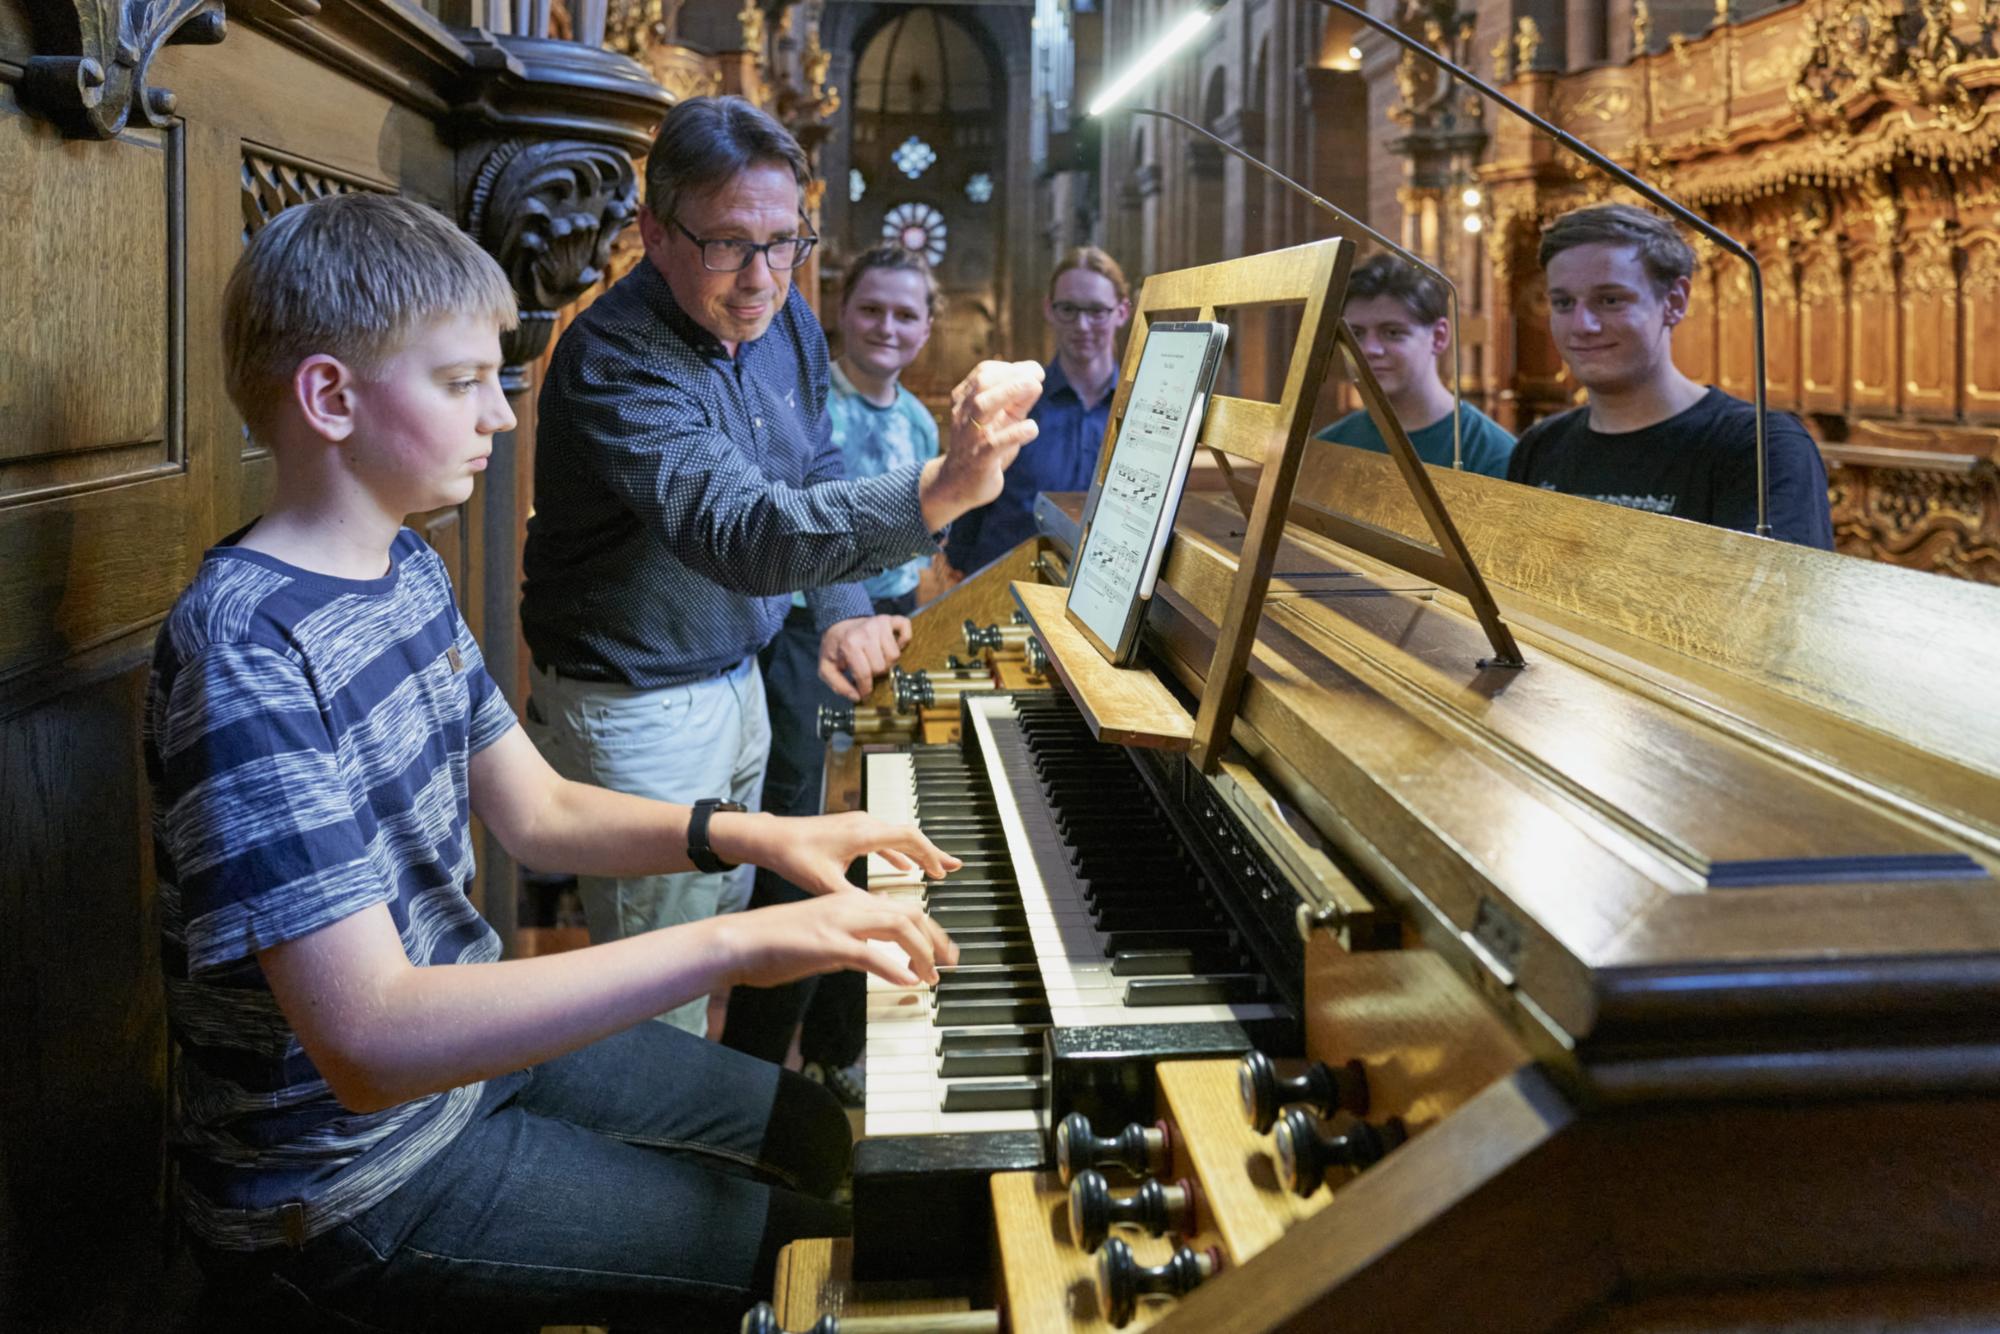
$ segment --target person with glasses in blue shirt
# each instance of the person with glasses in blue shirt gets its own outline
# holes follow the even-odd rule
[[[1086,246],[1069,251],[1055,269],[1044,309],[1056,338],[1056,357],[1046,365],[1041,396],[1030,415],[1041,429],[1035,441],[1021,452],[1006,474],[999,497],[955,522],[944,548],[951,578],[970,574],[1034,535],[1033,503],[1042,491],[1086,491],[1094,479],[1118,376],[1117,338],[1132,316],[1128,283],[1118,263],[1102,249]]]
[[[817,244],[803,210],[811,166],[796,140],[777,121],[740,97],[684,99],[665,116],[646,164],[646,204],[638,220],[646,259],[590,305],[556,346],[538,403],[534,511],[524,550],[522,628],[534,663],[526,723],[539,748],[563,777],[713,812],[757,808],[771,737],[756,656],[784,624],[794,590],[804,590],[818,636],[817,675],[838,694],[857,701],[897,658],[909,622],[874,611],[861,580],[936,549],[937,533],[1000,492],[1002,472],[1039,428],[1029,417],[1043,373],[1035,363],[982,363],[954,393],[949,453],[867,478],[847,481],[828,417],[829,359],[824,332],[791,278]],[[691,845],[692,872],[654,876],[578,877],[592,943],[610,941],[744,907],[751,871]],[[660,1017],[697,1034],[706,1031],[706,1001],[697,997]]]

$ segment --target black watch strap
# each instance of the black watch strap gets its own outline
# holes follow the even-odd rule
[[[737,864],[724,861],[717,856],[710,844],[708,830],[711,816],[717,812],[742,812],[748,809],[744,803],[718,798],[703,798],[694,803],[688,824],[688,856],[693,865],[702,872],[714,873],[734,870]]]

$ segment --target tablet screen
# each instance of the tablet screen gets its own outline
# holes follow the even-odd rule
[[[1157,324],[1150,328],[1095,509],[1075,565],[1067,604],[1069,617],[1092,637],[1101,651],[1117,663],[1129,658],[1143,599],[1148,596],[1178,504],[1227,326],[1205,323]]]

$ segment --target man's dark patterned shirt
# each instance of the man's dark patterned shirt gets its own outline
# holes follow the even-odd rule
[[[828,418],[829,360],[824,333],[796,288],[762,337],[740,345],[734,358],[678,305],[657,268],[644,261],[586,310],[559,341],[538,403],[534,506],[524,554],[523,630],[535,662],[570,678],[658,688],[707,677],[762,649],[783,623],[793,589],[805,588],[818,628],[872,611],[858,580],[934,549],[918,500],[919,464],[847,482]]]

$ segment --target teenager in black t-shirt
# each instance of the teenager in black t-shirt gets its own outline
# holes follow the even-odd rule
[[[1508,479],[1584,497],[1735,529],[1754,530],[1756,519],[1754,406],[1688,379],[1671,362],[1671,330],[1686,316],[1695,255],[1670,222],[1628,205],[1605,205],[1566,213],[1544,230],[1541,248],[1554,338],[1574,377],[1590,392],[1587,405],[1539,422],[1522,435],[1509,463]],[[1831,550],[1832,536],[1825,472],[1817,448],[1794,415],[1769,413],[1767,511],[1773,538]]]

